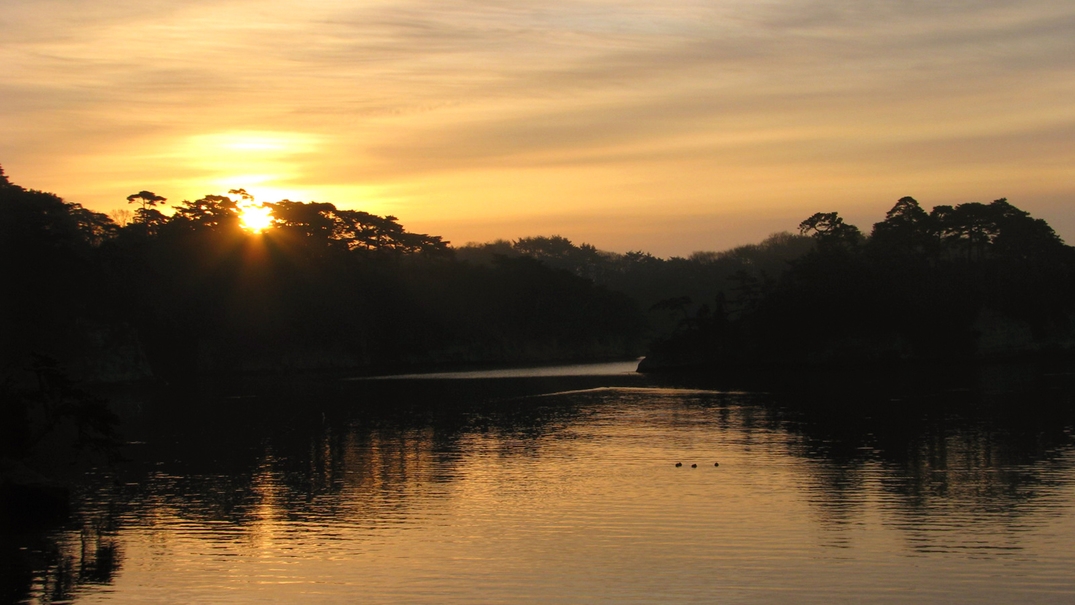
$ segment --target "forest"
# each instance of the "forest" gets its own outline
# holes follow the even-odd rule
[[[258,204],[270,221],[259,233],[242,227],[240,205],[254,202],[244,189],[165,207],[166,198],[145,190],[126,198],[132,211],[120,221],[52,194],[15,185],[0,171],[0,256],[5,284],[0,300],[4,380],[41,358],[56,363],[76,379],[101,382],[149,379],[173,380],[208,373],[343,369],[372,373],[448,364],[499,364],[646,357],[640,369],[882,363],[1065,351],[1072,349],[1075,301],[1075,252],[1045,223],[1003,200],[924,209],[911,197],[902,198],[867,235],[835,213],[817,213],[799,224],[799,233],[777,233],[758,244],[664,260],[644,252],[610,253],[556,236],[453,246],[439,237],[408,232],[394,217],[289,200]]]
[[[643,345],[644,317],[631,298],[527,256],[498,257],[487,263],[462,262],[441,238],[408,232],[394,219],[322,204],[285,201],[269,204],[274,224],[260,234],[241,228],[237,202],[245,192],[181,202],[169,216],[160,210],[164,198],[147,191],[132,194],[133,216],[125,225],[52,194],[14,186],[4,177],[0,184],[0,246],[6,285],[2,298],[4,367],[18,367],[32,353],[61,361],[75,377],[104,381],[157,377],[169,380],[202,373],[347,368],[371,370],[445,362],[479,363],[622,357],[637,354]]]
[[[692,308],[685,299],[676,332],[654,343],[640,371],[682,367],[741,368],[833,367],[837,368],[896,367],[906,362],[937,364],[1038,355],[1068,354],[1075,349],[1075,248],[1066,245],[1044,220],[1034,218],[1002,198],[986,204],[976,202],[937,206],[928,212],[912,197],[903,197],[867,235],[835,213],[816,213],[799,224],[800,233],[811,238],[813,245],[779,274],[742,272],[734,276],[735,286]]]

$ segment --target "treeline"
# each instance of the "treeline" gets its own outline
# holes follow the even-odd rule
[[[735,368],[818,364],[844,366],[915,360],[952,360],[1074,350],[1075,340],[1075,248],[1065,245],[1045,221],[1036,219],[1001,198],[989,204],[971,203],[937,206],[927,213],[914,198],[904,197],[866,235],[835,213],[818,213],[799,224],[801,234],[812,238],[814,246],[778,277],[744,277],[735,287],[700,305],[689,306],[686,299],[677,301],[683,315],[675,334],[654,344],[643,369],[695,366]]]
[[[1075,306],[1075,256],[1046,223],[1002,200],[923,209],[913,198],[904,198],[866,235],[834,213],[817,213],[801,223],[799,234],[777,233],[759,244],[665,260],[641,251],[618,254],[553,236],[452,247],[440,237],[409,232],[393,217],[337,208],[331,204],[285,201],[257,204],[243,189],[183,202],[164,213],[165,198],[145,190],[127,197],[135,210],[124,224],[53,195],[12,185],[0,169],[0,260],[5,286],[0,296],[4,368],[18,367],[31,352],[62,360],[80,375],[108,379],[203,372],[344,367],[377,370],[415,364],[536,362],[623,357],[647,353],[647,367],[837,363],[910,359],[950,359],[1071,347]],[[271,225],[259,234],[243,228],[244,218],[253,215]]]
[[[168,215],[160,210],[166,199],[146,190],[130,196],[134,219],[125,225],[52,194],[14,186],[0,170],[0,255],[4,284],[1,296],[3,367],[18,368],[32,352],[63,361],[78,375],[101,379],[123,379],[151,373],[171,378],[200,372],[343,367],[378,368],[428,363],[545,361],[638,355],[644,348],[645,315],[630,297],[529,257],[499,257],[486,264],[457,259],[454,250],[439,237],[407,232],[395,218],[336,208],[330,204],[285,201],[255,205],[273,224],[261,234],[242,229],[242,205],[254,205],[244,190],[182,202]]]
[[[687,257],[658,258],[644,251],[634,251],[623,254],[601,251],[588,244],[577,245],[560,236],[522,238],[513,242],[502,240],[481,244],[468,244],[455,250],[458,259],[477,264],[490,264],[498,258],[528,257],[588,279],[613,291],[625,293],[645,309],[649,336],[656,339],[678,329],[684,313],[718,297],[723,292],[737,291],[744,283],[778,279],[794,260],[801,257],[815,247],[813,238],[784,232],[771,235],[761,243],[741,246],[722,252],[696,252]]]

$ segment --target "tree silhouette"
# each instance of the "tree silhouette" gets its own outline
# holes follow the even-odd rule
[[[239,188],[237,189],[230,189],[227,193],[234,195],[239,195],[241,199],[246,201],[253,202],[255,198],[244,189],[246,188]]]
[[[133,222],[141,225],[141,231],[146,235],[154,233],[167,222],[167,217],[154,207],[165,202],[167,199],[150,191],[144,190],[127,196],[128,203],[140,204],[140,207],[135,210]]]
[[[150,191],[144,190],[137,193],[127,196],[128,203],[139,203],[143,211],[148,207],[153,207],[166,201],[167,199]]]
[[[834,213],[817,213],[800,223],[800,233],[812,235],[816,250],[792,261],[789,268],[765,288],[743,288],[751,304],[728,320],[738,349],[732,357],[749,364],[809,364],[855,365],[910,360],[965,360],[983,356],[1065,349],[1075,336],[1070,319],[1075,315],[1075,249],[1065,245],[1048,224],[1000,198],[989,204],[938,205],[928,214],[913,197],[904,197],[875,225],[869,239]],[[659,366],[661,358],[689,364],[699,359],[683,351],[705,351],[695,336],[677,335],[654,345],[652,367]],[[698,254],[690,260],[711,264],[722,258],[719,254]],[[747,265],[734,275],[747,287],[752,283],[744,278],[755,275]],[[714,363],[712,353],[698,353]]]
[[[836,212],[822,213],[818,212],[800,223],[799,230],[801,235],[812,235],[818,243],[819,248],[825,249],[844,248],[851,247],[861,243],[863,237],[859,229],[853,225],[847,224]]]
[[[194,201],[183,201],[181,205],[177,206],[170,223],[181,225],[193,230],[234,231],[238,229],[239,221],[239,212],[237,203],[228,196],[216,195],[207,195]]]
[[[910,255],[931,253],[936,250],[937,234],[933,219],[919,204],[913,197],[906,196],[900,199],[892,209],[887,212],[885,220],[874,225],[870,238],[871,247],[888,254]]]

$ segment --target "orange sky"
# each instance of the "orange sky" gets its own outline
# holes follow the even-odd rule
[[[791,229],[812,212],[836,210],[867,231],[900,196],[913,195],[926,206],[1003,198],[1049,221],[1070,244],[1075,240],[1075,5],[1068,0],[948,2],[732,1],[554,1],[443,0],[433,1],[161,0],[0,0],[0,162],[14,183],[50,191],[103,212],[125,206],[126,195],[146,188],[177,202],[242,186],[266,202],[286,197],[396,215],[408,229],[443,236],[455,243],[555,233],[613,251],[644,249],[665,257],[753,242],[774,231]]]

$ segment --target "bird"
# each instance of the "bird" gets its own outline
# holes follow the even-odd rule
[[[691,468],[697,468],[697,464],[693,464],[692,463]]]
[[[677,467],[681,467],[682,465],[682,463],[680,462],[678,462],[674,465]]]

